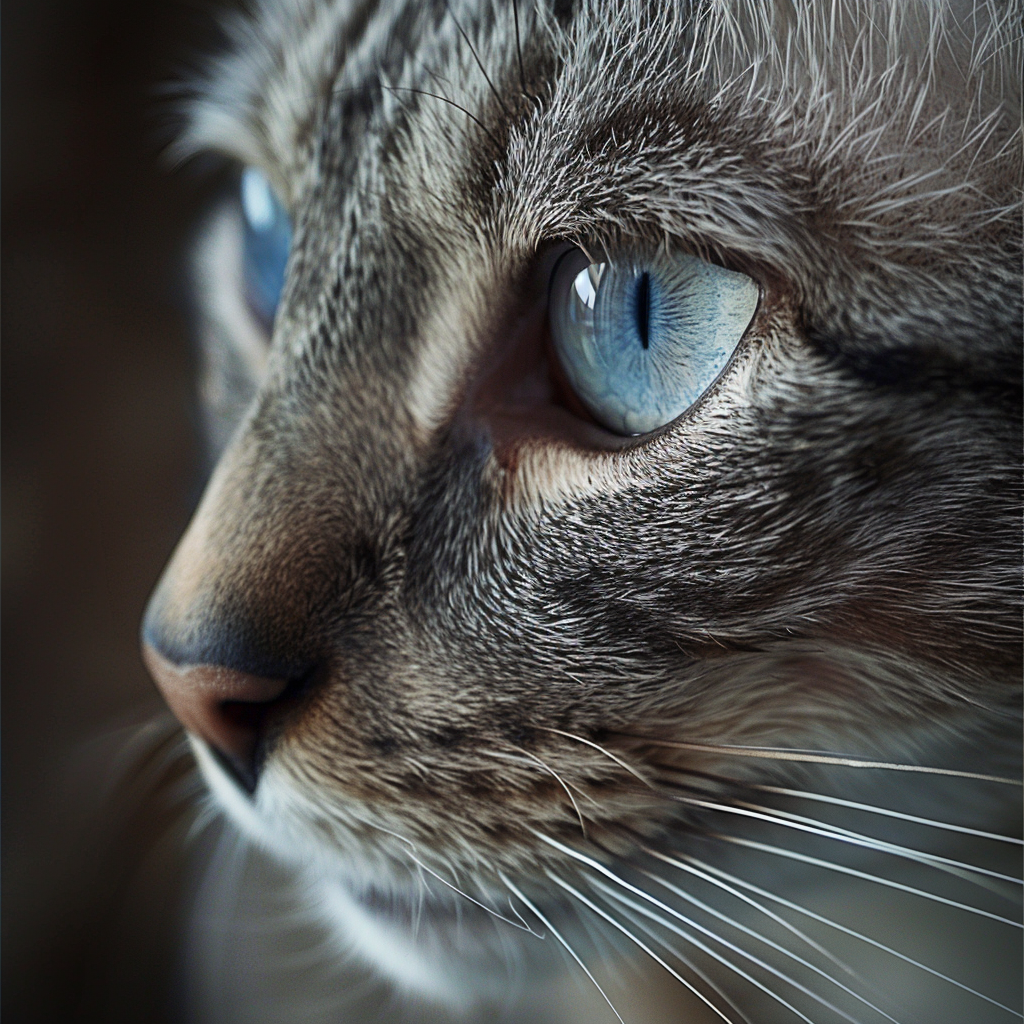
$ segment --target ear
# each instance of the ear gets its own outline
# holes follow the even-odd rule
[[[196,321],[196,340],[200,365],[199,392],[208,471],[216,463],[252,401],[264,377],[272,328],[256,314],[247,298],[243,269],[243,221],[238,204],[233,196],[221,201],[206,220],[197,239],[191,262],[193,289],[197,298]]]

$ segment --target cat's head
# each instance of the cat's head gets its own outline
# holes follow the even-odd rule
[[[968,731],[1008,702],[1018,683],[1020,309],[1016,51],[987,7],[966,34],[955,6],[900,3],[872,24],[867,5],[761,4],[595,2],[569,6],[312,4],[267,9],[238,30],[244,52],[223,59],[195,110],[188,143],[215,147],[247,164],[245,203],[227,202],[212,217],[200,251],[207,399],[224,449],[199,508],[153,598],[144,627],[148,661],[224,806],[252,835],[334,885],[339,915],[359,919],[366,950],[411,932],[425,877],[432,882],[421,946],[462,913],[484,925],[534,909],[551,917],[557,878],[574,879],[583,855],[604,866],[708,832],[707,807],[778,763],[738,755],[727,747],[791,747],[911,756],[924,739]],[[429,969],[388,956],[387,968],[427,988]],[[291,231],[282,294],[274,283]],[[462,952],[483,941],[469,929]]]

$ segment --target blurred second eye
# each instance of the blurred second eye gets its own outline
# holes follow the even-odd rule
[[[240,183],[240,195],[244,224],[243,258],[245,285],[249,301],[258,316],[268,325],[272,324],[284,285],[285,273],[291,242],[291,224],[287,212],[275,195],[266,177],[257,168],[247,167],[242,173]]]

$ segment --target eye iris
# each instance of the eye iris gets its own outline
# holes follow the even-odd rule
[[[592,264],[582,251],[573,250],[561,259],[552,278],[549,314],[555,348],[570,385],[596,419],[615,432],[629,436],[650,432],[674,420],[700,399],[724,369],[754,316],[760,291],[750,278],[686,254]]]

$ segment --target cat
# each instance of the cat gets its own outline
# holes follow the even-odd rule
[[[144,658],[187,733],[231,847],[249,859],[234,897],[244,902],[291,886],[322,938],[328,993],[350,960],[366,965],[412,1013],[597,1019],[989,1021],[1019,1017],[1019,837],[1021,454],[1020,5],[946,0],[587,0],[388,2],[286,0],[230,20],[231,44],[196,89],[177,156],[212,150],[234,161],[237,189],[210,214],[197,249],[203,399],[214,470],[194,518],[154,593],[143,624]],[[216,957],[255,948],[241,929],[203,947],[198,1017],[314,1019],[264,1003],[263,975],[303,975],[270,959],[238,982]],[[223,850],[209,867],[205,901],[228,885]],[[571,975],[590,995],[557,996]],[[617,964],[647,972],[615,979]]]

